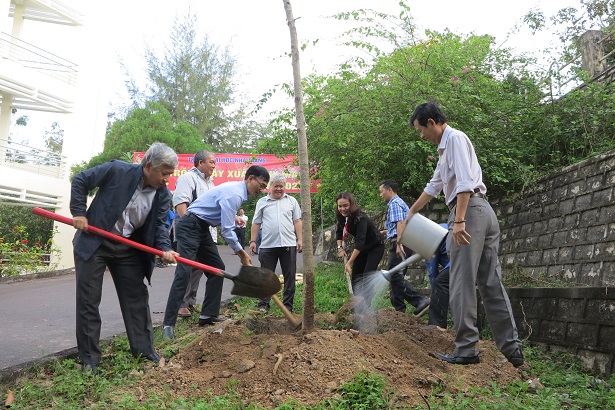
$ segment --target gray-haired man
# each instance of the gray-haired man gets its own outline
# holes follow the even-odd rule
[[[262,228],[262,239],[258,251],[258,256],[261,266],[275,272],[279,260],[284,279],[283,302],[287,309],[292,312],[295,290],[296,260],[296,252],[302,252],[302,231],[301,210],[296,199],[285,193],[286,178],[281,174],[276,174],[271,177],[269,194],[258,201],[256,207],[251,230],[250,251],[253,256],[256,252],[256,238]],[[259,311],[269,311],[270,298],[259,299]]]
[[[167,220],[171,195],[166,185],[178,162],[177,154],[163,143],[154,143],[147,151],[141,164],[132,164],[120,161],[111,161],[77,174],[72,181],[70,208],[73,217],[73,226],[78,230],[73,241],[76,277],[76,335],[79,354],[84,364],[84,371],[96,374],[101,355],[99,343],[101,324],[99,309],[102,293],[103,276],[108,267],[114,282],[132,353],[135,357],[142,356],[153,361],[161,360],[153,347],[153,330],[148,300],[148,291],[143,279],[150,280],[154,266],[154,255],[130,247],[87,232],[90,225],[163,251],[162,260],[173,264],[178,253],[172,251]],[[99,188],[91,205],[87,209],[87,196],[93,188]]]

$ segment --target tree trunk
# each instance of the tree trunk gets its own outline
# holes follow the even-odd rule
[[[304,268],[303,287],[303,316],[302,325],[304,331],[311,331],[314,327],[314,269],[311,207],[309,166],[305,119],[303,103],[303,95],[300,70],[299,53],[295,21],[292,11],[292,7],[289,0],[283,0],[288,25],[290,32],[295,103],[298,140],[298,151],[299,155],[301,200],[303,227],[303,264]]]

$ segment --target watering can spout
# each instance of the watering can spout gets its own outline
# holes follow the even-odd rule
[[[391,282],[391,280],[392,272],[384,270],[382,270],[381,273],[384,278],[389,282]]]

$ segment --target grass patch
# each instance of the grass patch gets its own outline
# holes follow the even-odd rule
[[[410,407],[400,401],[386,384],[384,377],[375,373],[361,372],[342,385],[334,396],[315,406],[304,408],[292,399],[274,408],[278,410],[295,409],[317,410],[332,409],[507,409],[615,409],[615,375],[608,378],[590,373],[583,369],[577,357],[571,354],[550,352],[542,348],[527,346],[524,351],[528,364],[522,381],[503,386],[495,383],[488,388],[477,388],[455,393],[436,387],[420,406]],[[192,397],[174,398],[168,393],[138,392],[137,385],[139,380],[153,365],[149,362],[131,357],[126,337],[117,337],[104,344],[99,376],[93,377],[84,374],[79,363],[71,359],[61,360],[42,368],[34,369],[15,382],[0,385],[0,398],[5,401],[10,389],[16,397],[10,409],[81,409],[85,408],[102,409],[245,409],[256,410],[265,409],[257,404],[243,403],[237,392],[219,396],[199,390]],[[319,264],[315,273],[315,305],[318,312],[336,312],[349,298],[348,291],[341,264],[329,265]],[[167,358],[172,357],[185,345],[196,338],[194,321],[178,321],[175,341],[163,340],[159,327],[155,333],[155,345],[159,352]],[[258,305],[256,299],[238,298],[232,302],[238,306],[236,315],[241,316]],[[301,314],[302,288],[298,285],[295,300],[295,313]],[[375,298],[375,306],[391,306],[386,293]],[[544,389],[532,390],[526,381],[538,379]],[[272,303],[271,314],[282,316],[282,312]]]

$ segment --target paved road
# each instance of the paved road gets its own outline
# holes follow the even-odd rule
[[[74,274],[47,278],[41,278],[17,283],[0,283],[0,370],[15,366],[72,348],[76,346],[75,331],[75,278]],[[100,307],[102,322],[101,339],[126,332],[124,326],[112,279],[107,271],[103,284],[103,295]],[[175,267],[155,268],[152,278],[152,285],[149,289],[152,318],[155,326],[161,325]],[[228,246],[217,246],[229,272],[238,272],[240,267],[239,259]],[[231,298],[232,281],[225,280],[223,295],[223,301]],[[203,280],[199,288],[197,301],[201,303],[204,296]],[[300,253],[297,260],[298,270],[302,271],[303,261]],[[253,264],[259,267],[259,262],[254,255]]]

